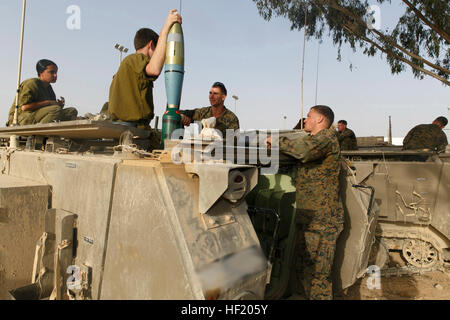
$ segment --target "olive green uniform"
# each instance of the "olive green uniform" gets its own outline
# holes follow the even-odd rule
[[[342,132],[337,131],[337,135],[340,146],[341,151],[348,150],[357,150],[357,140],[354,132],[347,128]]]
[[[236,130],[240,128],[239,121],[236,115],[231,111],[225,107],[224,113],[220,117],[216,118],[216,124],[215,129],[219,130],[222,134],[223,138],[226,138],[226,130],[231,129]],[[199,121],[213,117],[212,106],[201,108],[191,110],[184,110],[179,112],[185,115],[192,119],[192,121]]]
[[[108,111],[113,121],[117,121],[134,122],[138,124],[147,126],[154,117],[153,90],[153,82],[157,78],[147,76],[145,69],[151,58],[139,53],[128,55],[124,60],[123,60],[116,75],[114,77],[110,87]]]
[[[317,134],[291,140],[285,137],[280,138],[280,151],[299,160],[296,175],[296,202],[299,225],[297,246],[299,273],[303,273],[302,277],[305,281],[306,286],[305,290],[310,299],[332,299],[332,289],[331,270],[333,262],[337,239],[343,228],[344,214],[342,203],[339,196],[340,150],[338,141],[334,129],[324,129]]]
[[[434,124],[422,124],[417,126],[410,130],[406,136],[403,141],[403,150],[411,150],[430,149],[436,151],[444,151],[448,143],[447,137],[443,131],[440,127]]]
[[[24,81],[19,87],[18,112],[18,125],[28,125],[40,123],[49,123],[55,121],[65,121],[76,120],[78,111],[74,108],[67,108],[63,109],[60,105],[51,105],[40,108],[34,111],[23,111],[21,107],[28,104],[50,100],[56,101],[56,96],[50,84],[47,86],[38,78],[32,78]],[[10,109],[7,125],[12,125],[16,106],[14,99],[14,102]]]

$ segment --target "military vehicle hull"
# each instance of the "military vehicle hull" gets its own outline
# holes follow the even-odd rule
[[[0,178],[0,194],[7,198],[2,199],[0,262],[1,299],[13,298],[42,299],[263,299],[268,273],[268,265],[249,217],[244,197],[256,184],[257,168],[245,165],[196,163],[188,164],[174,164],[169,151],[163,151],[153,154],[145,153],[145,158],[123,150],[114,154],[80,154],[61,149],[57,152],[23,149],[20,145],[18,149],[5,148],[0,151],[2,174]],[[236,194],[234,180],[245,183],[245,188]]]
[[[263,169],[273,163],[261,162],[259,151],[263,141],[258,137],[242,135],[243,145],[225,145],[221,159],[210,160],[203,158],[209,142],[166,140],[165,149],[148,153],[130,142],[140,143],[148,137],[147,133],[115,124],[90,121],[57,124],[28,126],[0,129],[0,135],[14,134],[23,138],[14,149],[6,145],[0,151],[2,170],[0,177],[0,197],[1,204],[0,233],[4,240],[0,249],[1,281],[1,298],[29,299],[279,299],[295,292],[292,283],[294,258],[296,254],[296,224],[294,158],[280,156],[276,172],[263,173]],[[375,237],[378,209],[373,200],[374,190],[358,183],[354,170],[343,165],[341,179],[345,218],[344,230],[338,240],[334,266],[335,290],[347,288],[366,273],[370,249]],[[256,163],[248,160],[254,154],[258,155]]]
[[[356,172],[356,179],[359,183],[371,185],[375,188],[375,199],[380,209],[379,221],[376,231],[377,243],[374,254],[374,259],[385,274],[398,274],[412,272],[424,272],[434,270],[449,271],[450,249],[450,153],[438,154],[426,151],[406,151],[386,150],[382,151],[374,150],[342,152]],[[401,270],[388,268],[389,252],[399,252],[404,260],[406,267]]]

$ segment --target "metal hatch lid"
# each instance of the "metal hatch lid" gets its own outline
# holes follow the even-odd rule
[[[38,136],[57,136],[74,139],[119,139],[122,133],[128,130],[132,132],[134,136],[141,138],[146,138],[150,135],[148,131],[125,125],[125,124],[114,123],[106,121],[86,120],[77,120],[73,121],[67,121],[50,123],[9,127],[0,128],[0,137],[8,137],[12,135],[25,136],[29,136],[33,135]]]

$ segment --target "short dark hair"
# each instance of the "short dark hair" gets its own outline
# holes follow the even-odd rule
[[[225,96],[226,94],[227,96],[227,90],[224,84],[220,82],[216,82],[211,86],[214,88],[219,88]]]
[[[437,120],[434,121],[439,122],[444,128],[448,123],[448,122],[447,118],[446,118],[442,116],[439,117],[435,119]]]
[[[41,73],[45,71],[48,66],[53,65],[57,68],[58,68],[56,64],[53,61],[45,59],[42,59],[38,61],[36,65],[36,70],[38,74],[39,77]]]
[[[328,120],[329,124],[328,123],[328,128],[330,128],[334,121],[334,113],[330,107],[322,105],[318,105],[313,107],[310,109],[314,109],[317,112],[322,115]]]
[[[337,122],[340,123],[346,126],[347,126],[347,121],[345,120],[341,120]]]
[[[157,44],[159,37],[159,35],[154,31],[150,29],[146,28],[140,28],[136,33],[134,40],[134,44],[136,51],[143,48],[144,47],[151,41],[153,41],[155,45]]]

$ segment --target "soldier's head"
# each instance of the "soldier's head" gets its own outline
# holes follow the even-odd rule
[[[36,70],[38,74],[38,76],[43,82],[48,83],[55,83],[57,80],[57,76],[58,68],[56,64],[53,61],[45,59],[42,59],[37,62],[36,66]]]
[[[212,86],[209,92],[209,98],[211,106],[215,107],[219,106],[223,106],[227,95],[227,90],[224,84],[220,82],[215,82]]]
[[[318,105],[311,108],[305,121],[305,131],[310,132],[313,136],[319,132],[324,129],[329,129],[333,123],[334,119],[334,114],[332,110],[328,106]]]
[[[142,53],[147,56],[151,57],[156,47],[159,37],[159,35],[154,31],[150,29],[146,28],[140,28],[136,33],[134,40],[134,44],[136,51]]]
[[[434,124],[438,126],[442,129],[446,127],[445,126],[449,123],[448,122],[447,118],[446,118],[442,116],[441,116],[437,118],[433,121],[433,125]]]
[[[338,121],[337,127],[339,132],[341,132],[345,131],[345,130],[347,127],[347,121],[345,120],[342,120]]]

